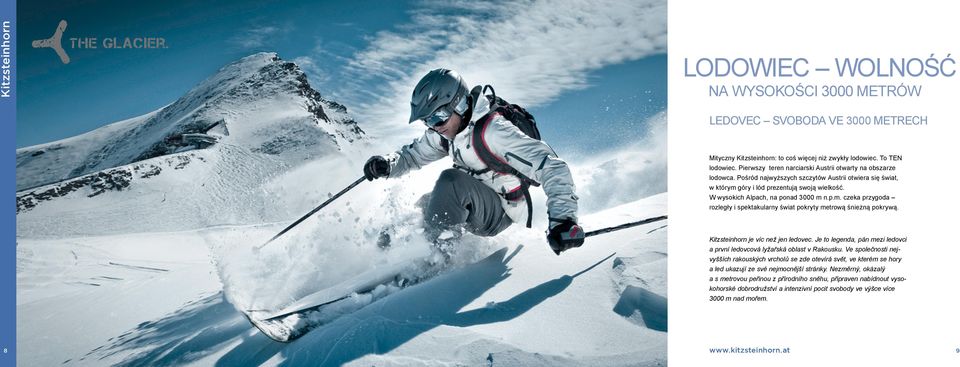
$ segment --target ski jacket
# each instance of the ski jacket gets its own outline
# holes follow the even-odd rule
[[[527,223],[527,204],[523,195],[515,195],[521,188],[521,180],[513,175],[486,170],[487,166],[478,156],[472,145],[473,130],[478,120],[486,117],[489,107],[487,98],[477,98],[480,103],[474,102],[473,111],[468,125],[449,142],[449,153],[443,146],[442,141],[445,137],[431,129],[427,129],[424,134],[396,152],[386,156],[391,166],[390,177],[398,177],[448,156],[453,159],[454,167],[470,174],[499,194],[506,214],[516,223]],[[491,152],[522,174],[541,185],[547,197],[548,218],[577,220],[578,209],[574,183],[567,165],[546,142],[528,137],[504,117],[497,115],[487,124],[482,136],[484,142]]]

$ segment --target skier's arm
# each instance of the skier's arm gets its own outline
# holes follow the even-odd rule
[[[389,177],[393,178],[401,176],[413,170],[419,169],[423,166],[430,163],[444,158],[447,154],[441,144],[442,136],[434,131],[427,129],[423,135],[394,153],[386,155],[385,158],[389,161],[390,165]]]
[[[578,210],[577,197],[575,193],[575,185],[566,162],[559,158],[552,148],[544,142],[529,137],[504,118],[499,117],[491,121],[484,135],[488,148],[498,157],[502,158],[512,167],[527,177],[541,184],[547,197],[548,214],[550,218],[561,219],[568,219],[574,222],[578,220],[577,214]],[[558,221],[552,221],[551,226],[555,225]]]

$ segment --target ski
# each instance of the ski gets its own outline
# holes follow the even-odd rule
[[[441,273],[447,267],[445,262],[429,261],[441,255],[431,255],[430,257],[373,269],[333,286],[308,295],[277,311],[259,310],[244,310],[243,314],[254,327],[274,341],[286,343],[297,339],[311,330],[329,323],[343,315],[358,310],[363,307],[404,288],[420,283]]]

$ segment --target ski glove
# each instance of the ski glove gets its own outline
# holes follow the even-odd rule
[[[366,162],[363,169],[365,178],[369,181],[382,177],[387,177],[390,172],[390,166],[388,161],[382,156],[372,156]]]
[[[580,247],[584,242],[585,234],[582,228],[575,222],[569,219],[564,219],[548,231],[547,239],[552,250],[558,255],[562,252],[571,248]]]

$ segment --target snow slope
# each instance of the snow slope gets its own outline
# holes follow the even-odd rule
[[[68,238],[56,240],[21,240],[18,261],[18,349],[21,365],[288,365],[570,365],[666,365],[666,221],[588,239],[587,246],[555,257],[538,231],[516,228],[499,238],[470,242],[479,250],[461,257],[460,266],[437,278],[389,296],[289,344],[278,344],[257,333],[231,304],[217,280],[217,266],[209,261],[219,249],[204,242],[222,235],[259,239],[281,225],[207,228],[199,231]],[[659,215],[666,211],[666,193],[583,217],[587,229]],[[468,264],[471,257],[482,258],[476,263]]]

